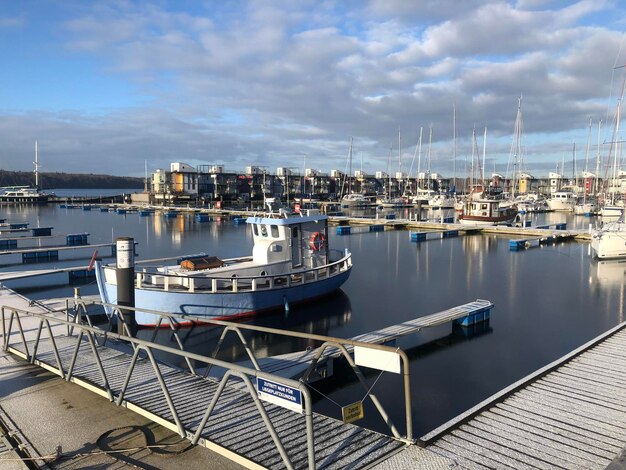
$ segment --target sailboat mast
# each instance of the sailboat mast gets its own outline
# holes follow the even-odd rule
[[[431,169],[431,157],[432,137],[432,125],[429,129],[429,139],[428,160],[428,167],[427,171],[428,177],[427,186],[428,184],[428,189],[431,189],[431,175],[430,177]]]
[[[39,173],[38,152],[38,143],[36,139],[35,144],[35,160],[34,164],[35,168],[34,174],[35,172],[35,188],[39,190]]]
[[[594,195],[597,195],[598,189],[598,185],[600,166],[600,148],[601,132],[602,120],[600,120],[598,124],[597,150],[596,155],[596,166],[594,186]]]
[[[419,148],[418,153],[418,167],[417,171],[418,175],[418,189],[421,189],[422,185],[421,184],[421,163],[422,145],[423,127],[420,127],[419,141],[418,148]]]
[[[457,155],[456,140],[456,109],[454,104],[453,107],[453,184],[455,194],[456,192],[456,159]]]
[[[483,145],[483,159],[481,173],[483,181],[483,185],[484,183],[486,187],[487,186],[486,181],[485,165],[486,157],[486,145],[487,131],[487,127],[484,128]]]

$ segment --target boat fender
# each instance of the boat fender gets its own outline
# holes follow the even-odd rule
[[[309,246],[312,251],[319,251],[324,247],[326,243],[326,240],[325,235],[319,232],[316,232],[312,234],[312,235],[309,242]]]

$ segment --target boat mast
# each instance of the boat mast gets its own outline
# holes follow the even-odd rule
[[[456,109],[454,103],[453,106],[453,185],[455,195],[456,193],[456,160],[457,156],[456,139]]]
[[[398,141],[399,145],[398,146],[399,168],[398,190],[398,196],[399,196],[403,193],[402,186],[402,161],[401,140],[401,131],[399,126],[398,135]]]
[[[418,190],[422,188],[421,179],[421,161],[422,145],[423,127],[420,127],[419,139],[418,150],[418,159],[417,178]]]
[[[34,164],[35,182],[35,188],[39,190],[39,173],[38,152],[38,143],[36,139],[35,144],[35,160]]]
[[[487,184],[487,180],[485,171],[486,151],[486,149],[487,127],[484,128],[483,145],[483,159],[481,171],[481,175],[483,180],[483,183],[486,188]]]
[[[432,137],[432,124],[429,129],[429,139],[428,160],[428,166],[427,171],[428,179],[427,183],[428,189],[431,189],[431,175],[430,177],[431,169],[431,157]]]
[[[391,200],[391,181],[392,183],[390,171],[391,171],[390,165],[392,149],[392,145],[390,142],[389,154],[388,152],[387,170],[388,176],[387,180],[387,184],[386,197]]]
[[[601,130],[602,120],[600,120],[598,124],[597,150],[596,155],[596,166],[594,186],[594,195],[598,196],[597,195],[598,189],[598,185],[600,166],[600,148]]]

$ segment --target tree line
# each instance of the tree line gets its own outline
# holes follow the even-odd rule
[[[40,189],[63,188],[98,188],[143,189],[144,185],[144,178],[115,176],[98,174],[84,174],[62,173],[54,172],[56,173],[39,173]],[[34,172],[12,171],[0,170],[0,186],[18,186],[27,185],[34,186],[35,182]]]

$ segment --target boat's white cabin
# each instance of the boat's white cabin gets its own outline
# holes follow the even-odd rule
[[[279,263],[290,264],[291,268],[303,267],[307,268],[319,266],[326,263],[328,259],[328,217],[323,215],[296,217],[285,218],[257,217],[249,217],[246,222],[251,226],[254,241],[253,254],[253,264],[258,265],[269,265]]]

